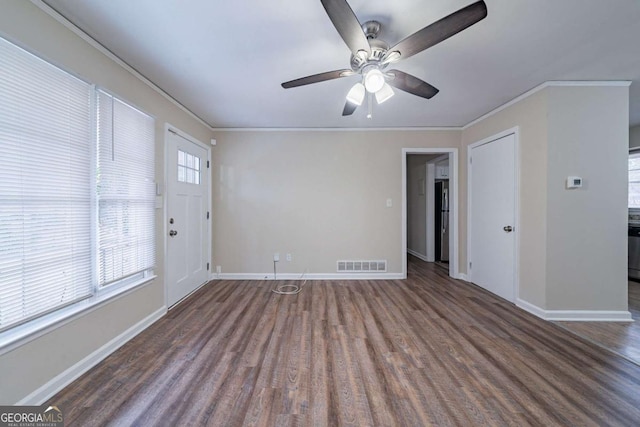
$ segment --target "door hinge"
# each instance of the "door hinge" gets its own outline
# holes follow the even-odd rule
[[[210,212],[208,211],[207,210],[206,219],[209,219],[210,217]]]
[[[471,270],[472,266],[472,262],[469,262],[469,267]]]
[[[211,167],[210,166],[210,162],[211,161],[207,160],[207,168]]]
[[[207,269],[207,271],[209,271],[210,265],[210,263],[207,263],[206,267]]]

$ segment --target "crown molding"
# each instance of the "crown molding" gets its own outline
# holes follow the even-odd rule
[[[217,132],[370,132],[393,131],[458,131],[462,130],[462,127],[394,127],[360,128],[342,128],[296,127],[285,127],[281,128],[271,127],[267,127],[263,128],[212,128],[212,131]]]
[[[549,87],[611,87],[616,86],[621,87],[629,87],[632,82],[630,81],[547,81],[533,88],[502,105],[475,119],[466,125],[462,126],[461,129],[465,130],[478,123],[517,103],[531,96],[536,93]]]
[[[83,40],[130,73],[209,130],[215,132],[365,132],[400,131],[463,131],[497,113],[548,87],[581,87],[630,86],[632,81],[547,81],[535,87],[500,106],[477,118],[464,126],[438,127],[394,127],[360,128],[329,128],[307,127],[286,127],[280,128],[276,127],[238,128],[215,128],[186,107],[150,80],[58,12],[41,0],[30,0],[34,5],[50,16]]]
[[[303,128],[213,128],[213,132],[294,132],[298,131],[309,132],[366,132],[371,131],[375,132],[384,131],[463,131],[480,122],[548,87],[629,87],[632,81],[599,81],[547,81],[535,87],[500,106],[477,118],[463,126],[439,127],[391,127],[369,128],[315,128],[315,127]]]
[[[199,123],[204,126],[209,130],[213,130],[212,126],[182,104],[162,89],[157,85],[124,61],[104,46],[47,4],[42,0],[30,0],[33,4],[97,50],[123,68],[166,99]]]

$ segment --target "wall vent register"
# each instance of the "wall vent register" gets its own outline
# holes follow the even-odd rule
[[[387,271],[387,260],[338,260],[337,263],[337,272],[350,272],[357,273],[368,272],[381,273]]]

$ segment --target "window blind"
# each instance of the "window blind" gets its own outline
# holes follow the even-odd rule
[[[628,173],[628,180],[629,184],[628,199],[628,208],[640,208],[640,152],[633,152],[629,154]]]
[[[154,119],[103,91],[98,91],[98,162],[97,179],[98,213],[98,284],[103,286],[120,279],[140,273],[153,267],[155,263],[155,242],[154,229],[155,207],[154,156]]]
[[[92,189],[90,180],[92,164],[92,86],[51,65],[5,40],[0,38],[0,330],[6,329],[58,308],[90,296],[92,292]]]

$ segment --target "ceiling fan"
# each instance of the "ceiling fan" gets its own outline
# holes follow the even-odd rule
[[[485,18],[488,14],[485,2],[481,0],[459,10],[427,26],[404,39],[392,47],[382,40],[377,38],[382,25],[376,21],[368,21],[361,25],[346,0],[320,0],[336,29],[351,51],[351,68],[326,72],[300,78],[282,83],[282,87],[286,89],[354,75],[362,75],[362,81],[355,84],[349,91],[342,115],[347,116],[352,114],[363,102],[368,93],[370,109],[372,93],[379,105],[395,94],[391,86],[417,96],[429,99],[438,93],[438,89],[416,77],[396,69],[386,70],[389,65],[410,57],[441,42]]]

